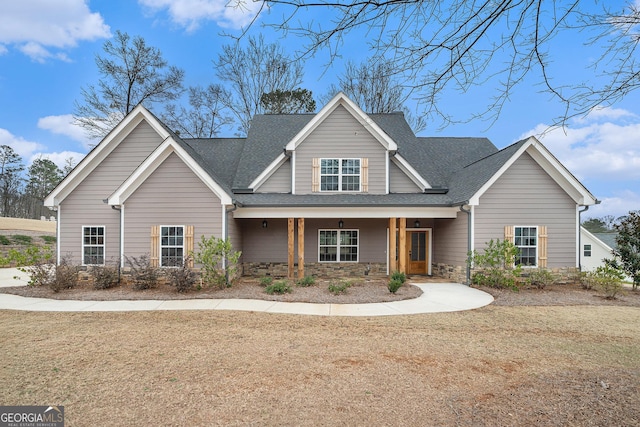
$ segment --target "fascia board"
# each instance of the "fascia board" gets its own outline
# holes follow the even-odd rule
[[[413,182],[424,191],[426,189],[432,188],[430,184],[399,154],[397,154],[391,158],[392,162],[398,166],[411,180]]]
[[[250,183],[249,188],[256,190],[281,166],[285,163],[288,157],[282,152],[259,176],[252,182]]]
[[[520,148],[476,193],[469,201],[469,205],[478,205],[480,197],[514,164],[516,160],[520,158],[523,153],[527,152],[543,169],[576,203],[583,206],[596,204],[596,199],[550,152],[550,151],[532,135]]]
[[[299,144],[307,138],[310,133],[314,130],[340,105],[344,106],[353,116],[359,122],[389,151],[397,151],[397,144],[363,111],[341,91],[314,116],[314,118],[284,147],[288,151],[292,151],[296,149]]]
[[[171,138],[168,138],[138,167],[130,177],[125,180],[115,192],[108,198],[108,205],[122,205],[170,155],[171,153],[175,153],[214,194],[220,198],[222,204],[232,204],[231,198],[218,183],[213,180],[209,174],[201,168],[185,150]]]
[[[596,204],[596,199],[566,167],[541,143],[534,138],[535,142],[528,147],[526,151],[556,182],[566,192],[580,205],[585,206]]]
[[[116,126],[99,144],[84,157],[80,163],[44,200],[44,205],[48,207],[60,206],[58,205],[114,150],[144,119],[164,141],[169,135],[165,128],[140,104]]]

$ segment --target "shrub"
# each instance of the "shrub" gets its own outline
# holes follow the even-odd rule
[[[388,284],[388,288],[390,292],[395,294],[403,285],[403,283],[401,280],[397,279],[391,279]]]
[[[553,273],[548,270],[544,269],[535,269],[530,271],[526,281],[527,285],[539,289],[544,289],[546,286],[551,285],[556,282],[556,277]]]
[[[472,282],[475,285],[499,288],[508,288],[518,291],[518,284],[516,279],[520,276],[521,268],[520,264],[514,267],[515,259],[519,252],[519,250],[514,244],[507,240],[495,240],[491,239],[486,245],[483,254],[475,250],[469,253],[467,263],[473,266],[477,271],[473,273]]]
[[[300,279],[296,282],[297,286],[303,287],[307,287],[311,286],[315,284],[315,278],[312,276],[304,276],[306,277]]]
[[[34,286],[47,286],[51,282],[55,266],[55,260],[52,249],[47,246],[42,247],[36,246],[30,246],[22,250],[11,249],[8,254],[8,257],[3,259],[2,263],[6,265],[16,265],[20,271],[27,273],[30,277],[27,285]]]
[[[346,293],[348,288],[352,286],[351,282],[347,281],[334,281],[329,284],[328,289],[332,294],[337,295]]]
[[[280,294],[291,293],[293,290],[289,284],[285,281],[283,280],[281,281],[277,281],[270,285],[268,285],[265,289],[266,293],[270,295],[276,294]]]
[[[44,235],[39,237],[42,239],[43,239],[46,244],[54,244],[56,241],[56,237],[54,236]]]
[[[158,284],[159,269],[151,265],[149,255],[143,255],[139,257],[126,257],[127,262],[131,268],[131,278],[134,290],[144,290],[153,288]]]
[[[63,257],[58,265],[54,266],[52,270],[53,275],[50,275],[50,280],[47,284],[50,289],[55,293],[56,293],[64,289],[70,289],[78,285],[78,267],[71,264],[68,257]]]
[[[623,288],[624,272],[609,265],[605,265],[597,268],[596,270],[587,274],[587,275],[591,282],[593,287],[605,293],[605,299],[615,299],[617,295]]]
[[[0,244],[3,245],[10,245],[11,243],[11,242],[8,237],[4,235],[0,235]]]
[[[169,275],[172,285],[175,286],[177,291],[181,293],[187,292],[193,289],[196,283],[198,278],[197,273],[193,269],[189,267],[190,258],[186,258],[181,267],[169,270]]]
[[[21,235],[14,235],[12,236],[11,236],[14,243],[18,245],[30,245],[32,242],[32,238],[31,236]]]
[[[100,266],[96,265],[89,268],[89,273],[93,280],[93,287],[98,290],[111,288],[119,284],[120,279],[120,275],[119,266],[112,266],[108,265]]]
[[[265,276],[260,279],[260,285],[264,287],[271,285],[273,282],[273,277],[269,276]]]
[[[401,283],[402,284],[406,282],[406,274],[403,272],[398,271],[394,271],[391,275],[390,279],[393,281],[394,280],[400,281]]]
[[[237,271],[237,264],[241,255],[241,252],[233,250],[230,240],[217,238],[213,236],[207,239],[202,235],[201,240],[198,244],[200,250],[194,255],[195,262],[202,265],[202,279],[208,286],[215,285],[222,289],[231,285]]]

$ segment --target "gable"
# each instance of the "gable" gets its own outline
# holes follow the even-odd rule
[[[389,188],[391,193],[410,193],[421,192],[423,189],[417,185],[414,181],[410,179],[404,171],[392,161],[389,168],[389,180],[390,178]]]
[[[287,157],[282,164],[267,178],[265,179],[263,183],[254,187],[254,191],[258,193],[291,193],[291,161]]]
[[[123,153],[113,167],[107,174],[109,182],[113,180],[122,182],[161,142],[169,136],[168,132],[157,119],[142,106],[138,106],[117,125],[94,149],[90,151],[59,185],[45,198],[44,203],[48,208],[57,206],[79,185],[93,173],[117,148],[122,147],[119,151]]]
[[[309,133],[304,140],[300,142],[293,154],[294,158],[294,193],[299,194],[308,194],[312,192],[312,171],[313,159],[328,158],[368,158],[368,179],[369,185],[368,192],[372,194],[387,194],[388,158],[388,152],[370,132],[342,106],[339,106]]]

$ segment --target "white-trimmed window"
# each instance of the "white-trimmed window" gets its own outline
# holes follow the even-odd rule
[[[537,267],[538,253],[538,226],[514,226],[514,244],[519,250],[519,254],[516,258],[515,264],[527,267]]]
[[[358,262],[359,234],[358,230],[319,230],[319,262]]]
[[[584,257],[591,257],[592,255],[592,246],[589,244],[585,244],[584,247]]]
[[[82,265],[105,265],[105,226],[82,226]]]
[[[160,226],[160,251],[161,267],[178,267],[183,265],[185,252],[184,249],[184,226]]]
[[[334,191],[357,192],[361,191],[361,159],[357,158],[334,158],[332,159],[324,158],[320,160],[320,191]]]

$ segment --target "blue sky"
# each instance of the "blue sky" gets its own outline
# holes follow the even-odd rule
[[[26,165],[39,156],[50,158],[62,167],[67,157],[80,161],[94,141],[87,140],[81,130],[70,123],[75,101],[81,101],[81,88],[97,82],[99,78],[94,60],[105,42],[118,30],[143,37],[148,44],[159,48],[168,62],[186,70],[186,85],[216,83],[213,63],[223,45],[231,42],[220,33],[239,34],[239,28],[251,18],[250,12],[225,7],[226,0],[21,0],[0,2],[0,145],[9,145],[22,156]],[[547,124],[561,112],[561,106],[556,104],[531,81],[520,86],[512,95],[498,120],[493,123],[478,120],[442,128],[438,122],[429,122],[422,136],[486,136],[500,149],[528,135],[536,135],[603,204],[590,209],[585,216],[620,215],[640,207],[640,93],[632,93],[616,105],[596,110],[587,116],[571,120],[566,128],[549,130]],[[343,60],[351,59],[358,63],[367,58],[365,33],[352,34],[341,50],[342,59],[325,69],[327,57],[320,55],[306,63],[304,87],[313,91],[316,96],[322,95],[342,70]],[[589,80],[588,65],[593,59],[583,40],[567,37],[557,40],[557,51],[564,53],[553,64],[554,75],[564,82]],[[440,102],[455,119],[463,120],[492,93],[480,86],[466,95],[447,91]],[[278,41],[289,51],[302,42],[291,36],[286,39],[255,26],[252,33],[263,32],[270,41]]]

